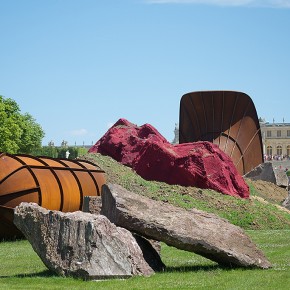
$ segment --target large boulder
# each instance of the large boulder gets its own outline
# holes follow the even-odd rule
[[[245,177],[254,180],[261,180],[273,183],[281,187],[288,188],[289,180],[287,176],[285,171],[277,168],[273,168],[273,163],[269,162],[265,162],[257,166],[252,170],[246,174],[245,173]]]
[[[89,153],[97,152],[101,154],[110,156],[119,162],[132,168],[142,177],[148,180],[155,180],[165,182],[169,184],[177,184],[185,186],[193,186],[212,189],[228,195],[245,198],[249,198],[249,189],[243,178],[238,172],[231,159],[227,154],[220,150],[218,146],[210,142],[198,142],[172,145],[152,126],[148,124],[139,127],[131,123],[124,119],[119,119],[96,144],[90,148]]]
[[[167,244],[186,251],[191,251],[224,265],[233,265],[247,267],[269,268],[271,265],[264,255],[251,240],[242,229],[215,215],[195,209],[187,210],[147,198],[130,192],[118,185],[111,184],[102,186],[102,206],[101,213],[109,218],[110,221],[129,230],[137,233],[145,237],[165,242]]]
[[[100,214],[102,206],[102,201],[101,196],[85,196],[83,200],[83,212],[88,212],[96,215]],[[148,241],[159,255],[160,255],[161,251],[161,245],[159,241],[153,240],[147,240],[142,237],[136,236],[133,232],[133,236],[134,236],[143,252],[143,254],[145,249],[146,251],[146,246]],[[147,261],[146,256],[148,255],[145,255],[145,258]],[[142,238],[145,241],[141,241]],[[151,256],[150,252],[148,256]]]
[[[283,206],[289,210],[290,210],[290,192],[289,190],[287,198],[283,201],[282,206]]]
[[[147,261],[144,257],[143,253],[136,240],[128,230],[118,227],[110,222],[105,216],[80,212],[66,213],[55,211],[47,210],[34,203],[22,203],[15,208],[14,219],[15,225],[21,230],[43,262],[48,268],[60,275],[78,277],[85,279],[94,279],[125,278],[137,275],[143,275],[147,276],[154,273],[154,269],[161,270],[164,266],[159,257],[152,247],[148,250],[149,245],[142,243],[141,247],[146,249],[149,254]]]

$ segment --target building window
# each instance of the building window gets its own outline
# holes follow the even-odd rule
[[[287,130],[287,137],[290,137],[290,130]]]
[[[272,156],[272,146],[267,146],[267,154],[268,156]]]
[[[267,131],[267,137],[271,137],[271,131]]]
[[[280,155],[278,156],[282,155],[282,146],[278,145],[277,148],[277,155]]]
[[[277,137],[281,137],[281,130],[278,130],[277,133]]]
[[[290,156],[290,145],[288,145],[287,148],[287,156]]]

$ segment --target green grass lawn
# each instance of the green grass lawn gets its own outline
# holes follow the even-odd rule
[[[124,280],[90,281],[84,281],[71,278],[65,278],[57,276],[46,268],[34,251],[28,241],[0,242],[0,289],[232,289],[278,289],[289,289],[290,283],[290,230],[251,230],[247,232],[258,246],[262,250],[273,265],[273,268],[266,270],[256,269],[224,268],[213,262],[202,257],[189,252],[181,251],[163,244],[161,254],[163,262],[166,264],[167,268],[165,272],[156,274],[150,277],[136,277]]]

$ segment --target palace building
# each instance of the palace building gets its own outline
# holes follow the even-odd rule
[[[285,123],[283,118],[283,123],[278,123],[273,120],[273,123],[266,122],[261,118],[259,118],[260,125],[262,137],[263,146],[263,150],[264,154],[271,158],[275,157],[277,158],[286,157],[290,157],[290,123]]]

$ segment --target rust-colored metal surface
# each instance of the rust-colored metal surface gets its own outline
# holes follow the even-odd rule
[[[36,157],[28,155],[13,155],[0,153],[0,239],[17,237],[21,235],[13,223],[13,214],[14,208],[22,202],[34,202],[45,208],[52,210],[57,210],[65,212],[69,212],[81,210],[84,196],[96,196],[101,194],[101,188],[105,181],[104,171],[94,164],[90,162],[82,160],[54,159],[47,157]]]
[[[231,91],[203,91],[199,92],[194,92],[183,95],[180,102],[179,139],[180,143],[203,141],[209,141],[218,145],[220,149],[229,155],[232,159],[239,173],[244,175],[263,162],[263,150],[261,132],[256,110],[252,100],[247,94],[241,92]]]

